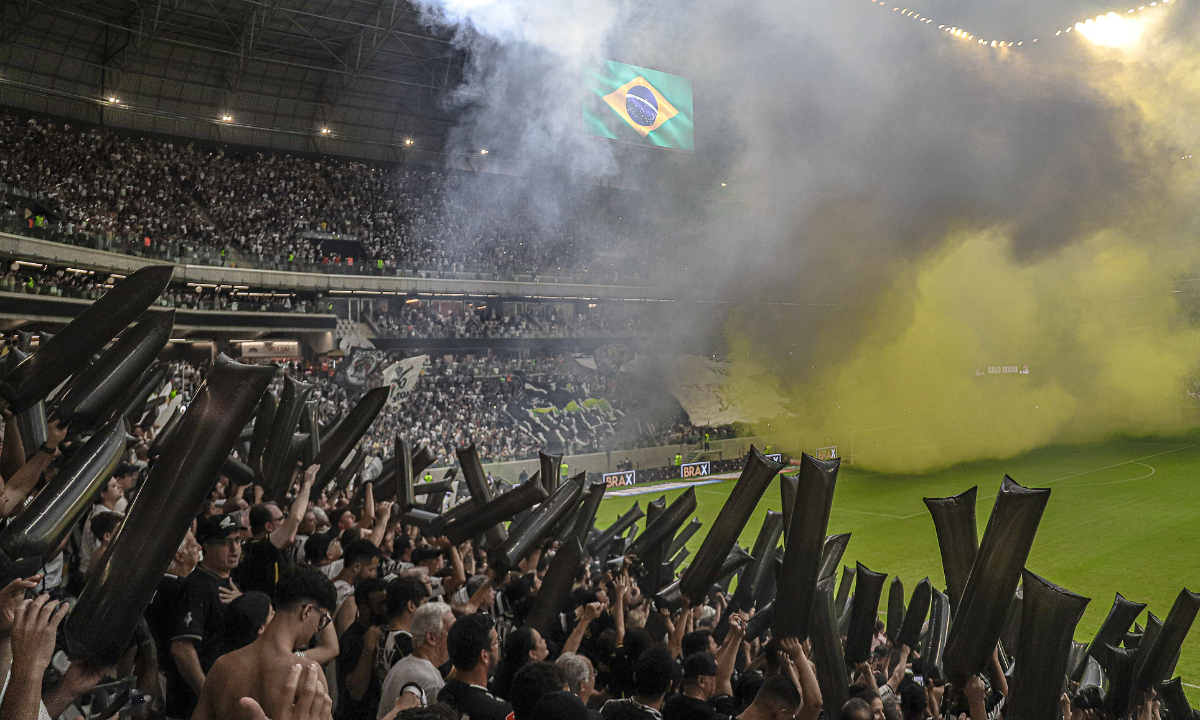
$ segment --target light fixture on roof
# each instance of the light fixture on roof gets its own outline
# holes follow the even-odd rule
[[[115,96],[108,96],[107,101],[111,104],[118,104],[121,102],[119,98]]]
[[[232,122],[233,120],[233,116],[229,114],[223,114],[220,119],[224,122]]]
[[[410,138],[406,138],[403,143],[407,146],[410,146],[414,144],[414,140]]]
[[[322,127],[319,132],[323,135],[327,135],[330,133],[330,129],[327,127]]]
[[[486,149],[481,149],[480,152],[481,155],[485,155],[488,154],[489,151]]]

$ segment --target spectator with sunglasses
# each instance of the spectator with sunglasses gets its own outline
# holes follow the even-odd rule
[[[275,690],[292,672],[297,662],[319,674],[318,680],[323,691],[329,692],[319,662],[296,651],[316,635],[323,635],[329,631],[336,602],[336,591],[331,581],[319,570],[304,565],[287,570],[275,587],[275,615],[255,641],[240,649],[222,656],[214,663],[206,678],[200,701],[192,720],[240,717],[239,704],[242,698],[251,698],[258,702],[268,717],[275,717],[280,709],[272,706],[277,700]]]

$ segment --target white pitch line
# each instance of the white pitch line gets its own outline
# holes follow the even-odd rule
[[[1140,461],[1194,447],[1194,444],[1177,447],[1173,449],[1129,460],[1103,467],[1080,472],[1045,481],[1046,484],[1059,481],[1114,468],[1129,464],[1138,463]]]

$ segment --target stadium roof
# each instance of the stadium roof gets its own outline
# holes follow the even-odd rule
[[[386,159],[440,151],[451,118],[442,99],[462,78],[464,53],[451,44],[449,31],[423,24],[417,10],[406,0],[28,0],[1,3],[0,104],[118,127],[230,143]]]

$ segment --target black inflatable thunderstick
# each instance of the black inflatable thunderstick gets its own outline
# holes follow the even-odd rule
[[[113,344],[90,365],[79,373],[63,396],[55,401],[51,417],[79,427],[92,427],[111,404],[148,369],[170,338],[175,310],[155,313],[123,332]]]
[[[263,455],[263,472],[267,498],[277,502],[282,501],[288,490],[295,466],[295,461],[292,456],[296,431],[305,412],[307,399],[314,386],[296,380],[286,374],[283,379],[283,390]]]
[[[924,502],[933,518],[947,584],[947,594],[950,598],[952,612],[957,612],[958,603],[969,577],[978,547],[978,539],[976,517],[976,502],[978,486],[974,486],[960,494],[942,498],[923,498]]]
[[[586,487],[583,494],[583,500],[576,515],[574,524],[570,530],[570,534],[578,538],[581,544],[586,545],[590,533],[593,528],[597,514],[607,488],[606,483],[601,481]]]
[[[583,548],[578,536],[570,535],[561,543],[549,565],[540,589],[534,599],[526,624],[544,635],[548,634],[556,621],[565,601],[573,586],[576,573],[583,559]]]
[[[539,473],[540,481],[546,491],[547,495],[551,494],[558,486],[561,482],[561,467],[562,455],[551,455],[538,450],[540,472]]]
[[[676,556],[679,552],[695,534],[703,524],[698,518],[692,518],[693,519],[677,533],[672,541],[667,553],[667,555],[672,557]]]
[[[1182,681],[1180,677],[1176,677],[1171,680],[1160,683],[1157,689],[1160,697],[1162,697],[1164,706],[1168,709],[1172,718],[1183,718],[1188,719],[1192,718],[1192,709],[1182,688]]]
[[[177,406],[151,443],[147,453],[149,458],[154,459],[159,457],[174,435],[177,429],[183,414],[183,410],[182,406]]]
[[[273,393],[268,390],[264,394],[257,408],[247,461],[247,463],[255,472],[261,482],[264,477],[264,469],[263,458],[268,439],[271,433],[277,409],[277,401]]]
[[[466,447],[458,448],[456,452],[465,482],[471,496],[479,506],[486,506],[494,497],[492,490],[487,481],[475,444]],[[485,542],[488,548],[498,548],[504,543],[508,536],[503,526],[496,524],[485,530]]]
[[[132,427],[142,416],[150,395],[155,393],[166,383],[167,369],[165,365],[156,363],[149,368],[112,403],[103,419],[104,424],[117,417],[123,417],[128,425]]]
[[[475,537],[494,525],[509,519],[519,512],[545,500],[547,496],[542,486],[527,483],[509,492],[500,495],[484,505],[475,505],[474,509],[448,522],[441,531],[453,544],[457,545]]]
[[[1119,646],[1130,626],[1146,607],[1145,603],[1139,603],[1128,600],[1119,593],[1116,593],[1113,603],[1107,616],[1088,647],[1086,657],[1095,658],[1102,666],[1105,656],[1104,645]],[[1086,661],[1078,667],[1072,670],[1071,680],[1079,681],[1087,666]]]
[[[855,569],[847,566],[843,566],[840,584],[838,584],[834,607],[836,615],[840,620],[842,614],[849,605],[850,595],[854,579]]]
[[[1108,680],[1108,685],[1105,695],[1105,712],[1110,713],[1119,718],[1127,717],[1131,708],[1134,677],[1135,649],[1119,648],[1106,644],[1103,649],[1105,656],[1103,667]]]
[[[560,484],[556,490],[541,503],[519,533],[513,533],[494,551],[495,563],[498,567],[512,568],[531,551],[561,517],[575,507],[582,494],[585,475],[582,473]]]
[[[851,533],[843,533],[826,537],[822,552],[821,567],[819,571],[819,578],[834,577],[851,537]]]
[[[773,602],[768,602],[755,613],[746,623],[746,633],[743,639],[747,642],[752,642],[760,637],[769,629],[773,613]]]
[[[174,266],[146,266],[134,272],[86,308],[51,339],[40,346],[38,351],[21,362],[0,381],[0,395],[8,401],[13,412],[19,413],[43,399],[66,379],[74,374],[128,325],[139,317],[166,288]]]
[[[765,607],[769,603],[773,602],[776,594],[778,577],[781,573],[784,553],[784,547],[777,547],[770,557],[768,564],[769,569],[754,591],[754,607],[759,608]]]
[[[1027,489],[1005,476],[998,494],[981,543],[957,609],[947,642],[944,660],[947,679],[961,688],[972,675],[983,671],[991,659],[1005,622],[1009,608],[1051,491],[1047,489]]]
[[[109,550],[91,568],[82,594],[63,626],[69,655],[102,667],[111,667],[128,647],[136,627],[220,469],[277,368],[239,364],[221,355],[211,368],[180,423],[179,438],[168,447],[153,467],[111,542]]]
[[[409,510],[415,506],[414,475],[412,451],[408,441],[397,435],[394,442],[394,463],[395,467],[393,481],[395,504],[402,510]]]
[[[722,590],[722,593],[726,591],[735,573],[753,561],[753,557],[743,548],[735,543],[731,548],[725,560],[720,567],[716,583]]]
[[[849,627],[845,643],[845,662],[853,667],[870,659],[871,641],[874,631],[882,590],[887,577],[887,573],[879,573],[872,571],[861,563],[857,563],[854,598],[851,606]]]
[[[795,504],[798,484],[798,475],[794,474],[786,475],[779,475],[783,519],[783,532],[785,544],[790,529],[792,518],[792,510]]]
[[[418,508],[414,508],[402,513],[401,517],[406,524],[422,527],[426,527],[440,517],[437,513]]]
[[[760,528],[758,535],[752,548],[753,561],[740,578],[732,600],[738,609],[748,610],[754,605],[755,591],[765,580],[768,573],[772,572],[771,564],[782,533],[783,514],[779,512],[768,510]],[[698,525],[698,521],[693,522]]]
[[[1020,633],[1015,653],[1010,702],[1006,716],[1016,720],[1055,720],[1058,714],[1058,701],[1062,693],[1074,631],[1090,600],[1056,585],[1027,570],[1023,570],[1023,604]]]
[[[695,512],[697,505],[696,495],[694,487],[689,487],[674,500],[669,507],[662,509],[654,519],[650,521],[646,529],[629,548],[628,553],[640,558],[656,556],[663,557],[675,532]]]
[[[253,484],[254,478],[254,474],[250,467],[239,460],[232,454],[224,460],[221,467],[221,474],[230,478],[236,485],[241,486]]]
[[[921,631],[928,613],[929,614],[933,591],[930,580],[926,577],[917,583],[911,596],[908,607],[904,614],[904,619],[895,642],[897,648],[901,645],[907,645],[911,650],[920,651],[919,643]]]
[[[368,391],[355,406],[322,443],[321,450],[314,462],[320,466],[314,488],[324,488],[335,474],[383,408],[390,392],[390,386],[382,386]]]
[[[636,502],[610,526],[596,535],[594,539],[589,542],[589,550],[594,555],[606,545],[622,534],[645,515],[639,504]]]
[[[886,623],[886,635],[893,644],[897,642],[905,613],[905,597],[903,583],[899,577],[895,577],[889,586]],[[899,644],[894,645],[898,650]],[[894,655],[898,657],[898,652]]]
[[[951,615],[948,595],[934,589],[931,597],[928,629],[921,645],[921,655],[925,664],[925,677],[937,680],[945,679],[944,664],[943,659],[948,637]]]
[[[1164,680],[1174,665],[1183,643],[1200,609],[1200,594],[1193,593],[1185,588],[1180,591],[1159,631],[1149,647],[1145,646],[1149,632],[1147,627],[1147,637],[1143,637],[1142,645],[1135,668],[1133,689],[1138,692],[1153,687]]]
[[[309,435],[308,444],[301,456],[302,461],[305,466],[309,466],[319,453],[320,447],[320,427],[318,417],[320,403],[316,400],[308,400],[305,404],[304,412],[301,418],[300,431]]]
[[[791,513],[791,526],[786,535],[783,573],[779,575],[772,635],[779,638],[795,637],[802,642],[808,638],[813,603],[822,563],[822,555],[839,467],[841,459],[819,460],[805,453],[801,457],[794,507]]]
[[[88,440],[19,514],[0,533],[0,548],[13,560],[38,557],[49,561],[57,551],[60,543],[90,508],[100,486],[110,478],[126,448],[126,427],[123,419],[115,419],[105,426]]]
[[[841,707],[848,701],[850,684],[844,658],[844,651],[837,625],[837,619],[834,606],[834,586],[837,579],[831,575],[823,578],[818,582],[813,605],[810,638],[817,678],[823,701],[831,707]]]
[[[47,418],[44,401],[40,400],[26,409],[14,415],[17,423],[26,460],[32,456],[48,437]]]
[[[680,587],[682,593],[696,606],[703,602],[709,591],[720,575],[722,565],[770,483],[784,465],[768,459],[752,445],[736,485],[730,493],[689,566],[685,569]],[[775,618],[781,614],[776,611]]]
[[[1075,703],[1078,708],[1085,710],[1103,710],[1105,702],[1105,695],[1106,677],[1097,659],[1093,657],[1086,657],[1076,693]]]

